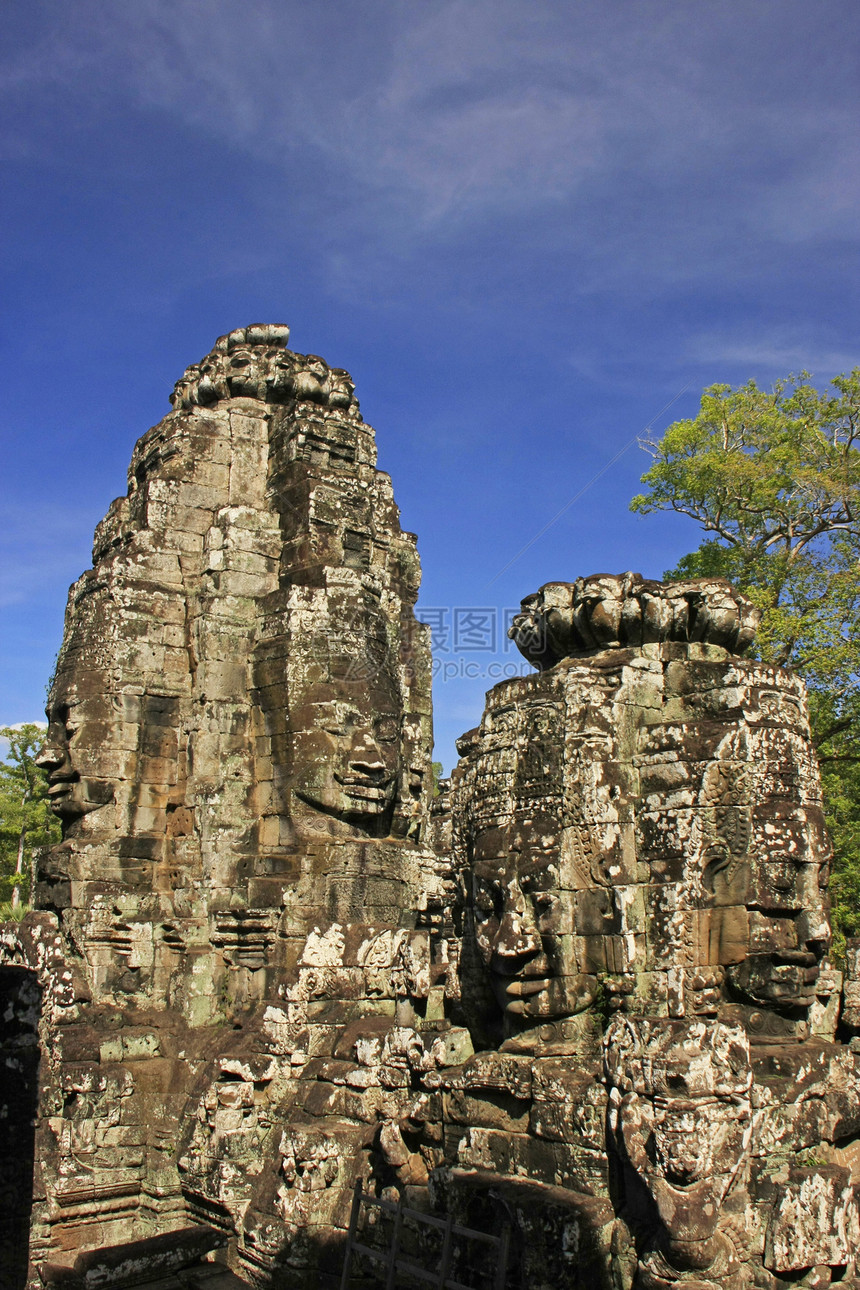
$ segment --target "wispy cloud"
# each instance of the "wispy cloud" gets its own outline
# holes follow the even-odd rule
[[[837,344],[828,347],[825,338],[794,327],[761,327],[757,330],[746,326],[736,329],[700,333],[690,340],[686,356],[694,362],[711,365],[716,369],[730,367],[747,369],[751,375],[784,376],[804,370],[810,371],[820,384],[825,383],[834,376],[860,366],[860,350],[851,351]]]
[[[813,17],[799,0],[759,0],[709,8],[666,0],[660,5],[534,0],[527,8],[510,0],[457,0],[413,8],[384,0],[345,21],[342,5],[252,2],[231,9],[213,0],[140,0],[133,6],[84,0],[2,75],[15,90],[41,77],[59,84],[125,96],[239,147],[298,187],[315,183],[315,167],[340,180],[339,223],[406,241],[428,235],[454,237],[465,223],[556,209],[569,242],[580,242],[592,258],[633,263],[646,240],[653,259],[638,272],[658,274],[697,260],[682,251],[755,235],[791,241],[843,233],[858,194],[858,171],[847,159],[856,135],[856,104],[830,97],[804,36],[825,45],[825,13],[840,16],[838,0],[824,0]]]

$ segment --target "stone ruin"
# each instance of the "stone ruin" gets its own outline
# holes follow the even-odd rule
[[[785,671],[741,657],[754,638],[757,611],[722,580],[661,584],[630,574],[548,584],[524,601],[510,634],[537,672],[495,686],[479,727],[462,737],[452,784],[432,785],[429,631],[414,619],[420,569],[346,372],[287,349],[288,328],[256,325],[229,333],[176,384],[172,411],[135,446],[127,490],[96,531],[92,568],[71,589],[43,759],[64,841],[38,858],[33,914],[0,928],[3,1058],[0,1091],[0,1261],[8,1287],[339,1287],[354,1186],[477,1232],[509,1231],[508,1290],[643,1290],[855,1286],[860,1235],[860,947],[849,945],[846,980],[829,962],[828,847],[802,682]],[[460,1284],[486,1285],[460,1242],[451,1257]],[[410,1254],[426,1270],[440,1267],[429,1237]],[[368,1262],[350,1285],[385,1284]],[[368,1212],[366,1241],[387,1234]]]

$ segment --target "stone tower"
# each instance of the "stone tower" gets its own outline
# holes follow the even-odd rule
[[[64,964],[61,983],[52,981],[42,1027],[52,1075],[44,1081],[31,1259],[47,1263],[202,1219],[234,1237],[252,1199],[252,1175],[271,1148],[271,1174],[283,1184],[273,1104],[292,1102],[303,1067],[360,1014],[385,1024],[410,1014],[407,994],[429,990],[430,934],[439,887],[433,858],[422,844],[428,818],[432,737],[428,633],[412,616],[421,574],[413,535],[402,532],[388,476],[377,470],[373,430],[363,422],[349,373],[287,349],[288,328],[265,325],[231,331],[176,384],[171,412],[134,447],[126,496],[115,501],[95,534],[93,565],[70,590],[63,644],[49,701],[50,735],[41,757],[65,837],[41,862],[36,890],[43,940]],[[237,1115],[237,1069],[249,1075],[251,1110]],[[225,1121],[255,1128],[232,1136],[233,1162],[223,1170]],[[276,1197],[258,1199],[265,1219],[278,1219]],[[184,1132],[195,1139],[178,1169],[177,1144]]]
[[[435,1083],[444,1095],[435,1175],[460,1223],[478,1224],[491,1196],[503,1203],[518,1239],[511,1284],[610,1290],[776,1290],[787,1285],[857,1285],[860,1183],[855,1154],[860,1128],[860,1068],[851,1030],[838,1029],[840,975],[829,962],[828,839],[802,681],[783,670],[742,656],[753,639],[759,613],[722,579],[663,584],[627,574],[548,584],[524,601],[511,633],[538,673],[500,683],[489,692],[481,726],[462,738],[453,791],[455,853],[463,900],[462,994],[470,1026],[488,1048]]]

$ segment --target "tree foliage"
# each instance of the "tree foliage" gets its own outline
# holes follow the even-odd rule
[[[59,823],[50,811],[47,780],[35,761],[44,741],[45,731],[35,724],[25,724],[19,727],[0,727],[0,738],[9,744],[5,760],[0,761],[0,903],[8,902],[13,909],[26,902],[29,892],[30,874],[34,848],[58,842],[60,835]]]
[[[630,508],[641,513],[668,509],[694,518],[709,536],[664,577],[725,576],[764,611],[754,650],[760,658],[797,670],[809,687],[813,737],[821,764],[826,806],[835,846],[833,893],[836,927],[846,934],[860,934],[860,367],[834,379],[829,390],[816,391],[807,372],[778,382],[769,393],[751,381],[737,389],[721,384],[704,390],[698,416],[671,424],[660,440],[642,442],[654,462],[642,479],[648,491],[634,498]]]

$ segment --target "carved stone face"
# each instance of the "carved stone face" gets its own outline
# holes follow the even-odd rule
[[[355,386],[347,370],[332,368],[329,373],[331,389],[328,401],[330,407],[349,407],[354,400],[354,394]]]
[[[291,787],[299,803],[363,828],[377,836],[384,836],[389,830],[401,769],[401,739],[400,702],[392,678],[382,671],[368,681],[310,688],[291,711],[292,739]]]
[[[713,1177],[715,1173],[723,1168],[727,1158],[734,1159],[740,1151],[748,1108],[735,1099],[683,1095],[685,1072],[679,1067],[673,1074],[679,1096],[654,1097],[651,1128],[654,1169],[675,1188],[685,1188]]]
[[[758,837],[752,864],[749,953],[744,961],[728,969],[729,983],[746,999],[759,1006],[788,1010],[809,1006],[814,1000],[821,960],[830,943],[829,920],[825,895],[830,855],[820,809],[783,804],[757,809],[754,827]]]
[[[816,779],[807,734],[790,724],[795,720],[790,681],[784,693],[774,693],[767,724],[705,721],[650,727],[640,738],[640,770],[647,793],[646,810],[638,814],[637,855],[649,865],[652,877],[645,899],[655,932],[654,943],[665,957],[675,953],[678,966],[725,971],[724,1001],[790,1013],[813,1004],[821,960],[830,941],[826,889],[829,850],[821,808],[814,804]],[[682,774],[699,785],[695,791],[683,782]],[[755,712],[755,693],[748,701]]]
[[[258,397],[260,393],[261,380],[258,361],[254,350],[249,347],[239,347],[232,352],[229,359],[228,372],[228,380],[230,393],[234,396]]]
[[[303,727],[294,736],[296,770],[293,782],[297,797],[324,811],[341,816],[375,816],[384,813],[392,802],[399,759],[399,724],[395,713],[372,715],[364,710],[365,704],[336,701],[309,705],[295,713]]]
[[[46,711],[48,730],[43,747],[36,759],[38,765],[48,773],[51,810],[67,827],[77,819],[109,802],[113,795],[113,784],[98,764],[98,749],[104,742],[110,700],[104,695],[89,701],[76,701],[61,683],[54,687],[50,705]]]
[[[473,841],[472,874],[475,924],[478,947],[490,974],[493,991],[501,1009],[511,1018],[551,1018],[571,1015],[584,1009],[595,998],[596,978],[577,971],[573,943],[574,900],[561,857],[558,822],[550,816],[536,812],[527,817],[516,818],[510,825],[486,828]]]
[[[623,1142],[622,1154],[651,1193],[669,1238],[668,1252],[677,1267],[707,1267],[719,1252],[714,1241],[727,1190],[741,1182],[749,1141],[751,1110],[749,1091],[752,1083],[748,1043],[742,1029],[711,1021],[682,1022],[656,1018],[623,1018],[612,1022],[604,1038],[604,1063],[610,1089],[610,1128]]]
[[[326,402],[332,387],[328,365],[317,355],[307,355],[304,363],[295,375],[295,395],[297,400],[322,403]]]

